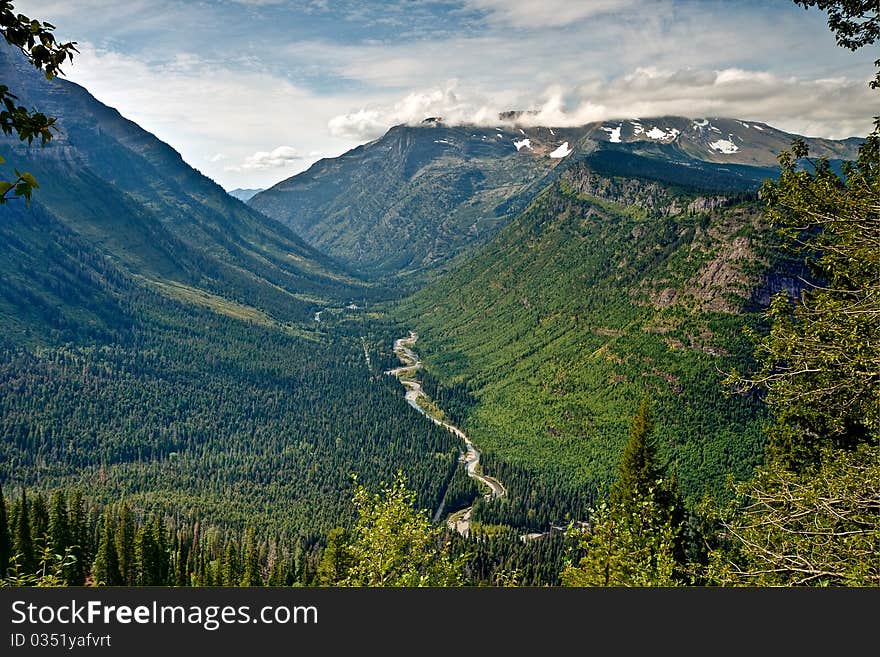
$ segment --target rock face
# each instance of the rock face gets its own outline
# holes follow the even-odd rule
[[[291,227],[310,243],[354,268],[374,276],[409,274],[438,267],[472,246],[484,242],[524,209],[542,189],[579,163],[586,163],[595,174],[590,180],[579,175],[580,193],[627,205],[636,203],[653,216],[673,216],[681,212],[706,213],[724,204],[732,191],[755,190],[764,178],[775,175],[778,153],[789,147],[793,136],[762,123],[716,118],[664,117],[601,122],[572,128],[536,127],[527,124],[532,117],[528,112],[510,112],[500,116],[498,127],[447,126],[440,117],[432,117],[415,126],[396,126],[379,139],[334,158],[318,161],[308,170],[257,194],[248,203]],[[834,159],[853,159],[860,140],[807,139],[812,153]],[[705,192],[685,206],[670,196],[657,183]]]

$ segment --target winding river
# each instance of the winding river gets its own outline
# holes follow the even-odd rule
[[[422,361],[412,349],[418,338],[417,334],[411,331],[407,337],[397,339],[394,344],[394,352],[404,365],[384,372],[397,377],[406,390],[405,399],[411,406],[437,425],[445,428],[463,440],[466,452],[460,457],[465,466],[468,476],[484,484],[489,491],[483,496],[487,499],[503,498],[507,493],[506,489],[496,478],[482,474],[480,467],[480,452],[469,438],[460,428],[431,416],[419,403],[420,398],[430,402],[430,399],[414,376],[417,371],[422,368]],[[447,526],[465,536],[469,533],[470,523],[473,508],[472,506],[450,515],[447,521]],[[442,501],[434,516],[435,521],[439,521],[445,506]]]

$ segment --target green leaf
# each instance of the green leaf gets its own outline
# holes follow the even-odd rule
[[[0,195],[4,195],[13,187],[13,183],[4,180],[0,182]]]
[[[35,188],[39,188],[39,185],[37,181],[33,176],[33,175],[27,172],[25,172],[20,174],[21,179],[28,183],[31,187]]]

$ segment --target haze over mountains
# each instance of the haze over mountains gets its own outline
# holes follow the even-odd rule
[[[395,126],[383,137],[335,158],[320,160],[308,170],[255,195],[248,204],[292,227],[311,244],[372,277],[412,272],[439,267],[473,243],[482,243],[527,206],[534,196],[572,164],[582,161],[607,175],[631,175],[705,189],[736,190],[755,189],[763,179],[775,173],[777,154],[789,146],[794,136],[761,123],[719,118],[692,119],[673,117],[594,123],[576,128],[516,127],[514,112],[496,127],[447,126],[438,118],[427,119],[419,126]],[[806,139],[813,154],[834,160],[853,158],[860,139],[841,140]]]

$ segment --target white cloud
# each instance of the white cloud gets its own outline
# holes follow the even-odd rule
[[[557,27],[579,22],[591,17],[628,9],[637,4],[646,5],[645,1],[638,3],[634,0],[592,0],[588,1],[564,0],[465,0],[464,4],[471,8],[487,12],[490,20],[501,24],[527,28],[544,27]],[[645,11],[651,12],[655,7],[645,7]]]
[[[250,169],[259,170],[283,168],[295,163],[305,158],[296,149],[290,146],[280,146],[270,151],[259,151],[251,155],[247,156],[239,166],[231,167],[226,167],[226,171],[238,171]]]
[[[317,158],[301,154],[316,151],[336,155],[357,145],[357,141],[333,137],[327,134],[327,117],[344,112],[353,102],[349,96],[320,96],[269,73],[252,71],[217,62],[205,62],[201,57],[188,53],[169,54],[164,62],[151,63],[88,43],[80,43],[80,52],[68,73],[69,78],[85,87],[102,102],[111,106],[181,152],[185,160],[226,187],[267,187],[306,167]],[[275,152],[279,144],[296,144],[301,151],[299,159],[287,151]]]
[[[376,105],[334,117],[327,123],[332,134],[362,141],[374,139],[396,124],[417,124],[429,116],[441,116],[447,124],[499,125],[499,113],[511,109],[532,110],[515,121],[518,125],[566,127],[611,119],[673,115],[696,116],[725,116],[764,121],[777,127],[802,134],[831,136],[837,138],[865,134],[870,120],[863,109],[874,100],[864,81],[842,78],[818,81],[778,76],[768,72],[733,69],[714,71],[689,69],[665,71],[654,68],[643,68],[606,82],[594,80],[580,87],[568,88],[557,85],[549,87],[531,101],[526,93],[514,104],[497,102],[484,94],[455,85],[408,94],[395,103]]]

